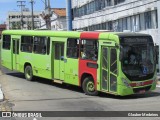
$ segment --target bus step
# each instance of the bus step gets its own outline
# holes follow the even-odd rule
[[[54,79],[53,82],[61,84],[63,83],[63,81]]]

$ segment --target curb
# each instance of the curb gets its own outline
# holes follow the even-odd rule
[[[3,94],[1,84],[0,87],[0,101],[1,103],[4,99],[4,95]]]

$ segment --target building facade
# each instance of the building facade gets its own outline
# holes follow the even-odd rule
[[[158,28],[160,20],[160,7],[157,7],[160,5],[160,1],[158,0],[72,0],[73,16],[73,29],[76,30],[85,30],[89,31],[98,30],[109,30],[117,32],[122,32],[128,30],[126,31],[139,32],[148,33],[152,35],[156,43],[158,43],[158,32],[160,31],[160,27]]]
[[[87,31],[102,30],[109,30],[117,32],[122,32],[127,31],[144,33],[152,35],[153,39],[156,44],[160,45],[160,0],[72,0],[73,19],[72,24],[73,22],[73,30],[83,30]]]
[[[19,11],[10,11],[8,12],[7,23],[7,29],[31,29],[32,27],[32,20],[31,11],[27,10],[28,11],[23,11],[22,13]],[[34,27],[35,29],[40,28],[41,24],[40,17],[41,12],[34,12]],[[23,15],[23,19],[22,17]],[[24,22],[21,22],[22,21]]]
[[[51,11],[52,11],[51,22],[51,30],[66,30],[67,29],[66,18],[66,9],[64,8],[52,8]],[[41,22],[42,24],[41,29],[46,29],[46,25],[45,18],[44,16],[46,15],[42,14],[41,15]]]

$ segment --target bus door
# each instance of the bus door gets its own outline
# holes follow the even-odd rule
[[[64,80],[64,43],[62,42],[56,42],[52,43],[54,44],[54,79]]]
[[[115,92],[116,94],[117,90],[117,77],[118,73],[117,66],[117,51],[115,47],[110,47],[102,46],[101,53],[102,53],[101,60],[101,89],[102,91],[111,92]]]
[[[15,38],[12,38],[13,45],[12,43],[13,47],[12,46],[13,49],[12,60],[13,70],[19,70],[19,39]]]

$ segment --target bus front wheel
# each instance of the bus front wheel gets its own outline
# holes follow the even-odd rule
[[[33,74],[32,67],[30,66],[26,66],[25,69],[25,77],[28,81],[32,81],[33,79]]]
[[[94,96],[98,94],[98,92],[99,91],[95,90],[95,85],[93,80],[92,77],[86,77],[83,82],[82,84],[82,88],[85,93],[85,94],[89,95]]]

